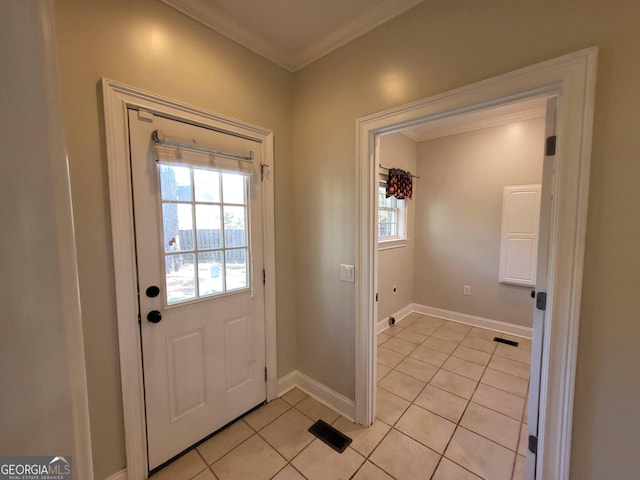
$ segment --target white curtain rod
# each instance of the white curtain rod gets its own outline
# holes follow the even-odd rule
[[[163,145],[172,146],[177,148],[211,154],[215,156],[221,156],[238,160],[251,162],[254,157],[254,152],[250,151],[248,156],[229,152],[219,151],[214,149],[173,141],[166,139],[160,131],[156,130],[152,134],[152,140],[156,143]]]
[[[388,170],[392,169],[389,167],[384,166],[381,164],[379,164],[379,167],[384,169]],[[413,178],[421,179],[420,178],[420,177],[409,173],[409,175]],[[391,167],[393,168],[395,167]]]

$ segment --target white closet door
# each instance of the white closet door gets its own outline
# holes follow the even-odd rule
[[[536,278],[540,210],[541,184],[534,185],[504,186],[500,258],[499,282],[527,286],[535,286]]]

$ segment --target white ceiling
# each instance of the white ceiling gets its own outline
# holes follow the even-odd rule
[[[423,1],[419,0],[161,0],[166,4],[174,8],[285,68],[291,71],[296,71]]]
[[[402,130],[401,132],[416,142],[492,127],[528,120],[545,116],[546,108],[546,98],[538,98],[492,108],[488,108],[425,122]]]

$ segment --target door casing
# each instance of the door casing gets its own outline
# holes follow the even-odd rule
[[[116,304],[125,436],[127,475],[128,480],[146,479],[148,475],[147,446],[141,347],[138,320],[137,279],[133,219],[132,191],[129,156],[129,139],[127,108],[142,109],[178,120],[224,131],[258,141],[262,147],[263,178],[262,183],[263,233],[265,276],[265,320],[267,380],[267,402],[277,397],[275,253],[274,198],[273,132],[264,128],[181,103],[104,78],[100,81],[102,86],[107,153],[111,221],[114,261]]]
[[[375,298],[377,286],[376,210],[377,139],[379,135],[396,132],[413,125],[527,99],[554,96],[558,97],[556,181],[553,192],[554,200],[551,218],[549,248],[548,303],[544,329],[549,334],[544,338],[541,371],[537,478],[567,479],[569,474],[571,446],[571,433],[586,224],[589,174],[591,150],[597,55],[596,46],[405,105],[357,119],[357,157],[356,186],[359,193],[357,215],[359,227],[356,257],[356,400],[356,422],[368,426],[373,423],[375,415],[376,341],[376,309]]]

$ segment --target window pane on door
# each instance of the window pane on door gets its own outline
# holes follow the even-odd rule
[[[245,207],[233,206],[225,206],[224,211],[225,248],[238,247],[242,247],[247,245],[246,226],[246,220]]]
[[[174,255],[166,255],[165,261],[167,304],[169,305],[195,299],[197,296],[195,276],[195,258],[194,254],[178,254]]]
[[[194,169],[195,200],[198,202],[203,202],[220,203],[220,176],[219,172],[208,170]]]
[[[216,205],[196,204],[196,221],[198,248],[199,250],[208,249],[213,249],[222,248],[221,231],[220,205]]]
[[[224,272],[223,251],[215,251],[213,252],[198,253],[198,270],[199,292],[200,296],[207,296],[225,292],[224,283]]]
[[[231,249],[225,251],[226,269],[225,273],[226,277],[226,287],[227,291],[247,288],[248,284],[247,249]]]
[[[187,167],[183,167],[170,165],[160,165],[159,168],[162,200],[173,201],[192,201],[192,196],[191,168]]]
[[[223,201],[226,204],[246,204],[245,183],[245,176],[243,175],[231,173],[222,173]]]
[[[163,203],[162,209],[164,242],[164,252],[189,251],[194,249],[192,205],[187,203]]]

